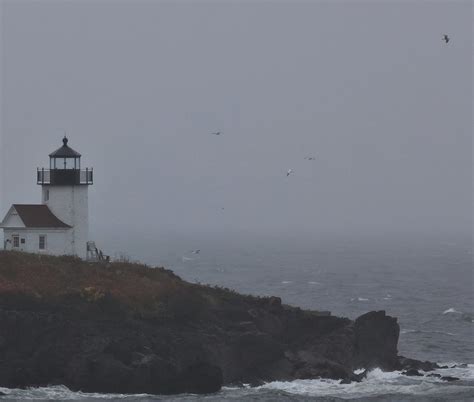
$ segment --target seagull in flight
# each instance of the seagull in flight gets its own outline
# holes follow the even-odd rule
[[[199,254],[201,250],[199,249],[191,251],[192,254]]]
[[[221,134],[221,132],[219,131],[217,132],[213,132],[212,134],[217,136]]]
[[[446,43],[447,44],[448,43],[450,39],[447,34],[444,34],[443,39]]]
[[[292,174],[293,174],[293,170],[291,169],[290,168],[287,172],[286,176],[288,177],[289,176]]]
[[[307,156],[303,159],[308,160],[314,160],[317,159],[313,156]]]

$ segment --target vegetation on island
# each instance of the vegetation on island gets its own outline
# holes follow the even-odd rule
[[[230,289],[189,283],[183,280],[171,271],[161,267],[154,267],[134,262],[88,262],[73,256],[53,256],[10,251],[0,251],[0,298],[14,294],[32,298],[39,303],[58,302],[62,299],[78,298],[88,302],[107,305],[113,302],[124,311],[148,317],[185,318],[196,318],[212,309],[228,308],[237,299],[241,301],[257,302],[265,298],[241,295]]]

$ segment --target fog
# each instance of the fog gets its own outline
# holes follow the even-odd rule
[[[36,167],[49,167],[48,154],[60,146],[65,131],[71,147],[83,154],[82,167],[93,167],[95,176],[89,193],[90,237],[102,243],[113,237],[123,242],[117,248],[126,248],[126,240],[137,242],[170,236],[286,236],[305,237],[347,234],[355,236],[408,235],[472,235],[472,2],[222,2],[116,2],[2,1],[0,214],[2,218],[12,203],[40,203],[40,188],[36,184]],[[445,32],[452,40],[447,44],[441,40]],[[288,168],[295,172],[287,177]]]

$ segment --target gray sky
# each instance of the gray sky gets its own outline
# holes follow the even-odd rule
[[[48,154],[59,146],[65,129],[72,147],[83,154],[83,166],[94,166],[96,180],[90,191],[91,238],[98,240],[122,231],[134,237],[186,233],[322,234],[327,233],[439,233],[470,234],[472,217],[472,3],[468,1],[434,2],[421,0],[408,2],[218,2],[187,2],[35,1],[2,1],[2,44],[1,207],[2,217],[11,203],[40,203],[40,189],[35,183],[35,167],[48,166]],[[444,32],[452,38],[448,45],[441,41]],[[316,161],[303,159],[314,154]],[[286,178],[289,167],[295,173]],[[219,129],[221,136],[210,135]]]

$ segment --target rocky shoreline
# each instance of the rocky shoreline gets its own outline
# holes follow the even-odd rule
[[[396,318],[386,315],[384,311],[369,312],[354,320],[332,316],[327,312],[308,311],[284,305],[278,297],[261,298],[241,295],[226,289],[190,284],[165,269],[148,267],[137,264],[112,263],[104,265],[90,264],[68,257],[42,257],[11,252],[0,252],[0,386],[14,388],[63,384],[72,390],[88,392],[169,394],[180,393],[210,393],[218,391],[223,385],[250,383],[256,385],[269,381],[320,378],[340,379],[345,382],[360,381],[366,373],[354,374],[355,369],[405,370],[408,375],[440,368],[435,363],[423,362],[398,356],[397,349],[399,326]]]

